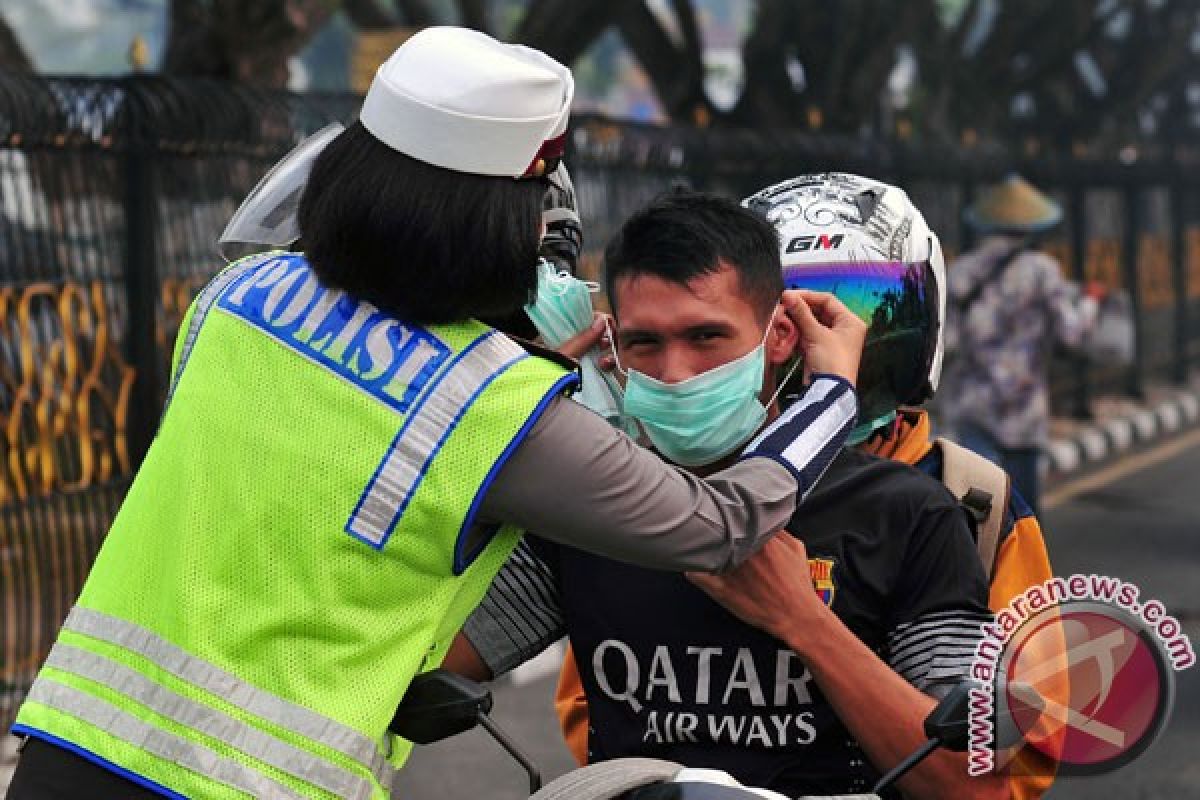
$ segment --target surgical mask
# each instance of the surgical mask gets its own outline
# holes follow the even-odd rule
[[[596,284],[579,280],[566,271],[558,271],[547,259],[541,259],[537,268],[537,291],[535,301],[525,306],[525,311],[538,330],[548,347],[556,349],[591,325],[593,317],[593,307],[590,294],[599,290]]]
[[[859,445],[868,440],[875,431],[895,421],[897,417],[897,414],[894,410],[881,416],[853,428],[847,438],[845,447],[854,447]]]
[[[580,280],[568,272],[557,270],[544,258],[538,265],[537,293],[534,302],[525,306],[525,311],[548,346],[556,349],[591,325],[593,318],[592,294],[600,290],[597,284]],[[615,377],[599,369],[595,353],[587,353],[580,360],[582,384],[574,399],[604,418],[611,424],[631,434],[634,430],[621,413],[621,388]]]
[[[761,342],[752,350],[737,359],[677,383],[665,383],[632,369],[626,372],[623,409],[626,414],[636,419],[659,453],[676,464],[692,467],[710,464],[727,456],[753,437],[766,420],[768,407],[778,397],[778,389],[766,406],[760,400],[765,368],[765,342],[773,323],[773,316]],[[785,384],[799,364],[798,359],[780,386]]]

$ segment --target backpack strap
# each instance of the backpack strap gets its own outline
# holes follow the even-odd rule
[[[959,311],[965,315],[978,300],[986,288],[996,282],[1006,271],[1008,267],[1026,248],[1026,244],[1022,242],[1000,256],[978,280],[963,297],[949,300],[956,306]]]
[[[992,579],[1005,511],[1009,503],[1010,482],[1007,473],[1000,467],[985,458],[962,446],[943,437],[938,437],[933,444],[942,452],[942,483],[972,515],[976,522],[978,552],[989,583]]]

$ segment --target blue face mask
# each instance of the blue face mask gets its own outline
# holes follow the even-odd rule
[[[632,369],[627,371],[623,407],[625,414],[636,419],[659,453],[676,464],[692,467],[710,464],[728,456],[752,438],[767,419],[767,407],[760,401],[765,369],[765,341],[772,327],[768,323],[767,330],[758,346],[739,358],[680,382],[668,384]],[[767,405],[774,402],[777,392]]]

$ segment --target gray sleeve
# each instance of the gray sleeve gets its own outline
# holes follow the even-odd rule
[[[526,540],[522,540],[493,580],[482,602],[466,620],[462,632],[494,677],[499,677],[537,655],[566,634],[556,583],[550,570],[538,557]]]
[[[741,563],[790,519],[796,504],[836,454],[854,422],[856,403],[850,384],[827,380],[823,390],[814,384],[821,399],[809,404],[801,415],[786,413],[757,439],[749,455],[731,467],[702,479],[670,466],[582,406],[564,398],[555,398],[502,468],[483,498],[480,521],[508,522],[553,541],[640,566],[673,570],[722,571]],[[822,432],[807,442],[804,433]]]

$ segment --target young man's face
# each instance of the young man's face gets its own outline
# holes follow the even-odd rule
[[[724,266],[715,272],[702,275],[683,285],[648,274],[638,274],[618,279],[613,288],[618,323],[617,344],[621,365],[666,383],[677,383],[737,359],[754,349],[762,341],[767,321],[743,293],[736,273],[731,267]],[[786,314],[777,311],[766,344],[767,367],[778,366],[789,358],[796,340],[796,329]],[[768,374],[767,383],[773,387],[773,378]]]

